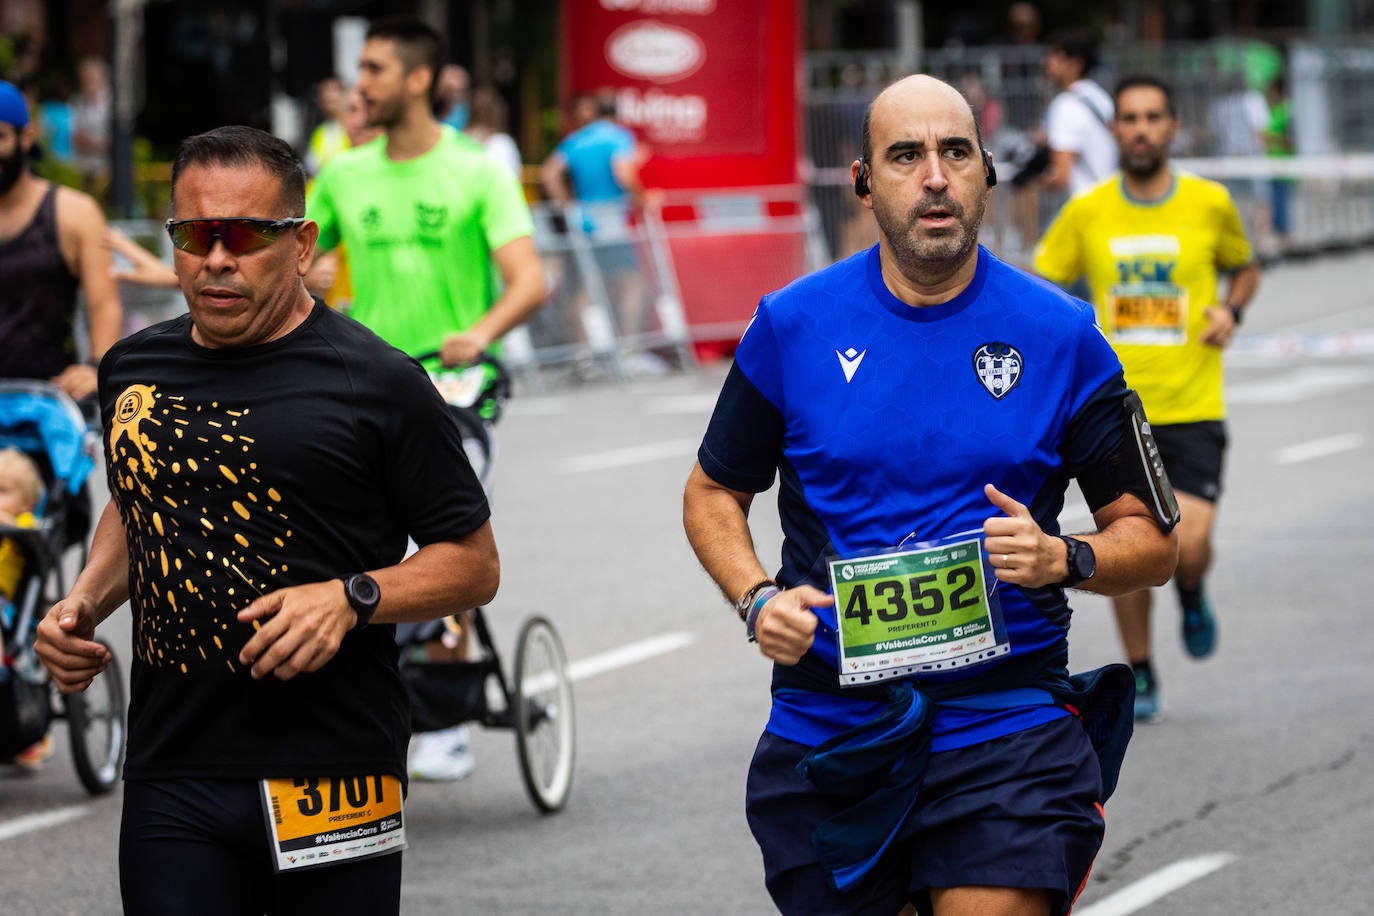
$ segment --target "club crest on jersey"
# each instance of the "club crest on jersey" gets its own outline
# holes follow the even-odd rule
[[[991,342],[980,346],[973,356],[973,366],[982,385],[998,401],[1016,387],[1023,371],[1023,362],[1021,354],[1011,345],[1000,342]]]

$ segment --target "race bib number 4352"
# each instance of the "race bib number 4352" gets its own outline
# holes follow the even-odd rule
[[[994,595],[989,593],[979,538],[938,545],[828,561],[838,617],[840,684],[850,685],[955,668],[992,659],[1011,649],[1001,633],[999,608]]]
[[[400,779],[391,775],[348,777],[304,777],[261,780],[261,785],[275,868],[279,872],[402,851],[406,847]]]

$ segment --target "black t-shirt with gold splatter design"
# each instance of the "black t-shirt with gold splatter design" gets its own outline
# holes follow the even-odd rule
[[[235,614],[255,597],[278,588],[327,580],[400,562],[408,534],[421,545],[471,534],[489,518],[488,507],[449,411],[420,367],[361,326],[318,303],[303,324],[279,340],[245,349],[206,349],[192,342],[188,315],[157,325],[118,343],[101,363],[100,384],[109,483],[125,528],[130,558],[134,650],[126,778],[216,777],[233,778],[404,773],[410,714],[397,670],[394,626],[375,625],[347,634],[337,655],[320,670],[283,682],[271,677],[255,682],[237,656],[253,629]]]

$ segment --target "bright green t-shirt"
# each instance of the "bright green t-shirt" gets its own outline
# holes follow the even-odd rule
[[[1208,324],[1206,308],[1218,305],[1218,272],[1234,271],[1255,257],[1232,199],[1221,184],[1177,169],[1172,192],[1159,201],[1139,201],[1128,197],[1119,174],[1070,200],[1047,230],[1035,250],[1034,267],[1039,274],[1063,286],[1084,275],[1091,286],[1100,326],[1122,360],[1127,384],[1138,391],[1152,424],[1170,424],[1218,420],[1225,417],[1222,350],[1199,339]]]
[[[492,253],[515,239],[533,234],[531,216],[519,184],[507,169],[474,141],[447,127],[432,150],[409,161],[388,160],[384,137],[338,155],[319,173],[307,201],[307,217],[319,223],[321,251],[346,243],[354,288],[352,316],[397,348],[414,355],[439,349],[444,335],[469,329],[482,317],[496,297],[497,277],[491,259]]]

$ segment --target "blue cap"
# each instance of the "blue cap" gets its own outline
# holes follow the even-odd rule
[[[29,119],[27,103],[19,89],[9,82],[0,81],[0,123],[7,123],[18,129],[22,129],[28,125]]]

